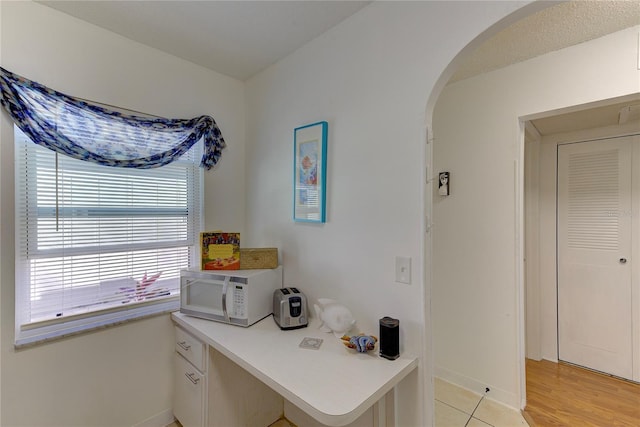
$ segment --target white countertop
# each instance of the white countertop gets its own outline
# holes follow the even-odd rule
[[[378,344],[375,351],[364,354],[348,349],[332,334],[319,331],[317,319],[312,319],[308,327],[295,330],[281,331],[271,316],[247,328],[193,317],[176,312],[171,315],[174,322],[242,367],[280,394],[286,399],[322,423],[333,426],[342,426],[354,421],[389,391],[417,366],[417,358],[405,354],[393,361],[378,357]],[[299,344],[306,336],[324,340],[319,350],[299,348]]]

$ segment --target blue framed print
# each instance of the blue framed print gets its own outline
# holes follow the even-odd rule
[[[324,223],[326,219],[326,160],[328,123],[324,121],[299,127],[294,129],[294,208],[293,217],[294,221],[305,222]]]

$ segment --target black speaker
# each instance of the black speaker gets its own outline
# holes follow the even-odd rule
[[[380,356],[390,360],[396,360],[399,356],[399,320],[386,316],[379,320],[380,330]]]

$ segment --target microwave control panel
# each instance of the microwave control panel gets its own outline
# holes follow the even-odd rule
[[[246,290],[243,286],[239,285],[234,285],[233,290],[233,305],[232,303],[233,311],[232,316],[238,318],[247,318],[247,305]]]

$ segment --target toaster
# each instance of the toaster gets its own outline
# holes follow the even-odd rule
[[[294,287],[287,287],[274,290],[273,297],[273,316],[276,323],[282,330],[302,328],[308,326],[307,302],[304,294]]]

